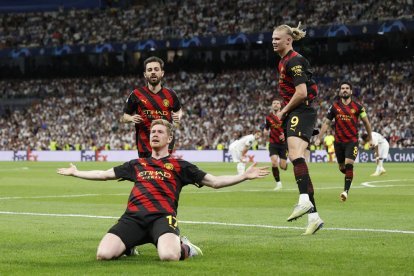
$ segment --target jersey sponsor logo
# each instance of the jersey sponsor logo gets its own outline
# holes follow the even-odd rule
[[[348,121],[352,120],[352,116],[348,115],[340,114],[338,114],[335,119],[337,120]]]
[[[163,171],[142,171],[138,173],[138,177],[145,180],[153,180],[151,179],[162,180],[171,179],[172,176],[171,173],[170,173]]]
[[[141,111],[146,115],[147,118],[155,120],[158,119],[163,119],[168,116],[168,111],[156,110],[147,110],[149,109]]]
[[[166,107],[169,107],[170,105],[170,101],[169,103],[168,99],[164,99],[163,101],[163,105]]]
[[[174,168],[173,164],[169,163],[166,163],[165,165],[164,163],[164,167],[169,170],[174,170]]]
[[[280,127],[282,126],[281,123],[272,123],[271,126],[271,128],[276,129],[282,128]]]

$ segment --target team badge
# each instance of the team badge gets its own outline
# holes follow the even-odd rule
[[[169,101],[166,99],[163,100],[163,104],[165,107],[169,107],[170,105]]]
[[[352,108],[350,111],[352,112],[350,113],[355,113],[356,112],[355,109]]]
[[[164,163],[164,167],[169,170],[174,170],[174,168],[173,164],[169,163],[166,163],[165,165]]]

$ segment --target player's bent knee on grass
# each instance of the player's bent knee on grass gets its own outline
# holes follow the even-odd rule
[[[103,238],[100,243],[98,247],[96,258],[98,260],[110,260],[115,259],[121,256],[126,249],[126,247],[122,241],[119,237],[113,234],[109,233],[107,233]]]
[[[166,233],[162,235],[161,235],[158,240],[157,247],[158,254],[161,261],[177,261],[180,259],[181,255],[181,249],[180,240],[178,236],[172,233]]]

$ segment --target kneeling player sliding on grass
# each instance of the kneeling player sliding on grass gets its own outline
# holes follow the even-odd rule
[[[168,146],[172,139],[172,126],[167,120],[154,120],[151,125],[150,142],[153,151],[151,157],[135,159],[105,171],[96,170],[92,171],[79,171],[73,164],[68,168],[63,168],[56,170],[59,174],[93,180],[111,180],[118,179],[131,181],[135,183],[130,194],[126,211],[121,217],[117,224],[113,226],[103,238],[98,246],[97,255],[97,260],[107,260],[116,259],[136,246],[148,243],[156,245],[160,260],[167,261],[174,261],[181,260],[198,255],[202,255],[202,251],[185,237],[179,237],[176,217],[179,197],[182,187],[188,184],[193,184],[198,187],[207,186],[216,189],[237,184],[249,179],[262,178],[269,174],[268,168],[251,166],[242,175],[222,176],[214,176],[203,171],[194,165],[184,160],[171,158],[168,152]]]

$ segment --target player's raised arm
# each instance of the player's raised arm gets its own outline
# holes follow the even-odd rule
[[[105,171],[103,170],[79,171],[75,165],[71,163],[69,167],[67,168],[61,168],[57,169],[57,173],[66,176],[71,176],[84,179],[91,180],[101,180],[99,181],[112,180],[117,179],[114,172],[113,168],[110,169]]]
[[[323,120],[323,123],[320,132],[315,141],[315,145],[318,146],[319,146],[323,137],[332,121],[325,117]]]
[[[234,185],[244,181],[258,178],[262,178],[268,175],[269,173],[268,167],[256,167],[257,163],[253,163],[243,174],[237,175],[233,175],[215,176],[210,174],[206,174],[201,183],[206,186],[216,189]]]

